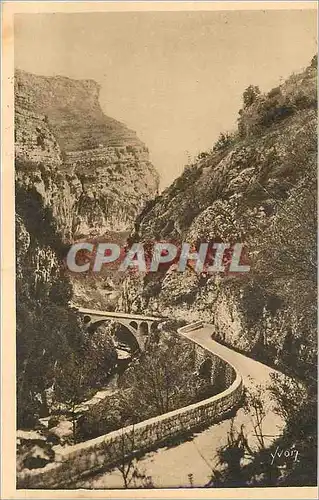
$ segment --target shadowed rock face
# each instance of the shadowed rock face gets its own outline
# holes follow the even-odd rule
[[[148,150],[135,134],[123,124],[105,115],[99,105],[99,86],[93,81],[82,81],[61,77],[43,77],[17,70],[15,77],[15,159],[17,234],[17,270],[22,280],[27,280],[31,283],[52,283],[60,268],[60,258],[56,253],[57,248],[83,237],[97,238],[112,233],[116,241],[121,245],[133,225],[137,214],[146,202],[154,198],[158,188],[158,174],[149,160]],[[86,304],[92,292],[92,302],[102,307],[106,298],[103,286],[105,279],[82,280],[75,277],[73,281],[75,300],[83,299]],[[48,230],[48,223],[52,230]]]
[[[103,114],[99,104],[99,87],[94,81],[88,80],[79,81],[63,77],[43,77],[17,70],[15,81],[15,145],[17,186],[23,189],[34,189],[41,195],[44,206],[51,207],[57,226],[66,241],[85,235],[99,235],[108,230],[123,231],[130,228],[138,212],[146,201],[154,197],[158,188],[158,175],[149,160],[147,147],[137,138],[135,133],[119,122]]]

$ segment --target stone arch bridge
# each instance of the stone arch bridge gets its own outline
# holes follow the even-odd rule
[[[115,321],[126,327],[134,336],[141,350],[145,348],[145,343],[151,332],[156,330],[158,324],[166,319],[165,318],[118,312],[114,312],[95,310],[78,307],[73,307],[83,318],[86,324],[89,326],[109,320]]]

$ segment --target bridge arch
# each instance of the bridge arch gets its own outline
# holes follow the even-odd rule
[[[112,321],[125,328],[130,334],[128,338],[128,344],[132,349],[133,351],[138,350],[144,350],[144,340],[141,336],[139,331],[139,327],[138,323],[134,321],[130,322],[118,318],[98,317],[97,318],[87,315],[83,316],[83,320],[89,332],[94,332],[98,327],[107,322]],[[119,341],[124,340],[125,335],[123,333],[118,336]],[[130,337],[133,337],[133,342],[131,341]]]
[[[108,320],[114,321],[125,327],[134,337],[140,350],[144,350],[147,341],[152,334],[153,330],[158,331],[156,325],[165,318],[159,317],[147,316],[136,314],[94,310],[84,308],[76,307],[76,309],[83,317],[84,323],[86,324],[89,331],[93,331],[97,326]]]

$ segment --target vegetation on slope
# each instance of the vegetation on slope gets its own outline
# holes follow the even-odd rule
[[[62,264],[65,248],[56,230],[51,210],[43,207],[40,195],[35,190],[25,191],[17,188],[16,199],[16,211],[17,215],[16,226],[16,269],[17,273],[16,286],[17,384],[17,423],[19,428],[31,428],[36,424],[39,417],[48,416],[50,407],[49,397],[68,404],[82,401],[87,393],[99,382],[105,378],[115,366],[116,355],[114,347],[106,338],[102,344],[96,345],[96,339],[86,334],[78,318],[68,305],[72,295],[72,288],[64,272]]]
[[[156,274],[129,280],[122,299],[128,310],[159,310],[166,315],[171,313],[187,319],[202,319],[215,324],[216,337],[224,342],[273,364],[298,373],[303,379],[315,365],[314,356],[316,345],[314,296],[315,292],[316,232],[316,175],[317,133],[316,59],[305,71],[291,77],[279,87],[265,95],[250,86],[244,94],[244,104],[239,116],[238,131],[230,135],[224,134],[212,150],[200,156],[166,191],[147,207],[137,220],[132,240],[157,240],[186,241],[197,246],[202,242],[245,243],[252,270],[245,276],[199,276],[186,270],[182,275],[172,269]]]
[[[175,327],[167,325],[160,334],[160,338],[149,342],[144,352],[132,362],[119,381],[119,391],[111,397],[96,405],[80,419],[78,435],[82,439],[89,439],[112,431],[188,405],[209,397],[220,392],[225,389],[225,381],[221,368],[218,380],[211,380],[212,359],[208,357],[199,367],[196,363],[196,356],[194,346],[188,341],[175,334]]]
[[[123,291],[122,301],[129,310],[159,311],[191,320],[202,319],[214,324],[216,339],[274,366],[303,383],[302,389],[297,389],[293,382],[274,380],[273,391],[278,401],[278,412],[284,412],[286,423],[285,433],[274,445],[253,455],[249,466],[242,466],[246,438],[238,428],[230,438],[228,451],[221,450],[221,460],[225,468],[222,476],[213,478],[209,486],[304,485],[316,484],[317,317],[316,305],[317,203],[317,58],[314,57],[309,67],[266,94],[261,94],[259,87],[250,86],[243,94],[243,108],[239,111],[238,130],[230,134],[222,134],[212,150],[202,153],[166,191],[147,207],[137,220],[133,240],[161,240],[186,241],[198,246],[200,242],[243,242],[248,250],[251,270],[246,276],[197,276],[194,272],[176,273],[173,269],[144,277],[131,277]],[[280,449],[294,447],[300,450],[300,462],[275,464],[269,476],[269,457],[278,445]]]

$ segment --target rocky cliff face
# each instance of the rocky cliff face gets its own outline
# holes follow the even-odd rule
[[[212,150],[201,154],[167,190],[143,211],[137,220],[132,240],[174,240],[197,244],[202,241],[242,242],[246,245],[251,263],[251,270],[247,276],[200,276],[188,269],[185,273],[176,272],[173,265],[168,271],[140,276],[130,276],[124,284],[119,308],[134,311],[147,311],[176,316],[189,320],[203,320],[214,324],[216,337],[233,346],[273,363],[289,365],[303,374],[313,367],[316,345],[314,283],[315,278],[316,226],[315,218],[316,210],[316,68],[314,64],[301,73],[292,76],[281,86],[264,95],[251,86],[244,95],[244,106],[239,115],[238,130],[231,134],[222,135]]]
[[[96,299],[104,300],[103,276],[100,283],[74,278],[72,285],[62,263],[69,243],[81,237],[93,237],[97,240],[107,231],[111,231],[114,238],[122,241],[143,205],[157,193],[158,175],[149,161],[147,147],[126,126],[104,115],[99,105],[99,89],[94,81],[76,81],[61,77],[48,78],[17,71],[15,77],[15,167],[16,189],[16,252],[17,336],[18,426],[32,426],[38,416],[47,414],[46,390],[51,387],[58,367],[63,367],[73,355],[79,363],[81,349],[95,349],[93,341],[86,338],[78,317],[69,307],[69,302],[75,298],[87,304],[91,296],[94,306],[98,306]],[[106,346],[105,353],[111,352],[114,347]],[[108,372],[103,368],[103,377]]]
[[[104,115],[99,104],[99,86],[93,81],[77,81],[62,77],[43,77],[30,74],[23,71],[17,71],[15,85],[15,130],[16,184],[18,188],[35,190],[42,198],[44,206],[51,208],[58,229],[65,240],[69,241],[85,235],[102,235],[106,230],[122,231],[130,228],[139,210],[143,207],[144,203],[156,194],[158,187],[158,175],[149,161],[147,148],[136,136],[136,134],[121,123]]]

